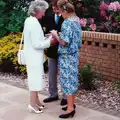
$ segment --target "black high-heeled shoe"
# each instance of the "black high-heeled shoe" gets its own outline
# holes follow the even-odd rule
[[[65,111],[67,110],[67,106],[65,107],[63,107],[62,110]],[[76,105],[74,104],[73,106],[75,110],[76,106]]]
[[[72,117],[70,118],[74,117],[75,113],[75,110],[72,111],[72,112],[65,114],[60,115],[59,118],[63,118],[64,119],[68,118]]]

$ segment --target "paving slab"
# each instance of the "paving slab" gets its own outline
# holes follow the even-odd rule
[[[59,120],[58,116],[62,113],[64,112],[61,110],[60,101],[54,102],[45,105],[48,107],[45,109],[43,113],[39,114],[29,113],[27,108],[29,99],[29,92],[26,90],[2,83],[0,83],[0,120],[47,120],[45,119],[54,120]],[[72,118],[72,120],[107,120],[120,120],[120,118],[100,112],[86,108],[85,108],[81,106],[77,105],[77,109],[76,110],[77,112],[74,118]],[[42,94],[39,95],[39,96],[42,101],[46,96]],[[71,118],[70,119],[67,120],[71,120]]]

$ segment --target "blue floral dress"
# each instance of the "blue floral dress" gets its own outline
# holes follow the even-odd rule
[[[81,46],[82,41],[81,36],[81,28],[80,24],[77,20],[77,17],[73,17],[71,18],[65,19],[62,25],[60,37],[60,39],[66,42],[67,44],[67,46],[65,46],[59,45],[58,52],[59,57],[58,60],[60,71],[60,82],[62,89],[63,93],[67,95],[71,95],[75,93],[78,89],[78,73],[79,57],[79,50]]]

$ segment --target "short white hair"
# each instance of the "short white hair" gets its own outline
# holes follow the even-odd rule
[[[45,11],[47,11],[45,10],[49,8],[49,4],[44,0],[34,0],[36,1],[32,1],[30,4],[28,11],[28,15],[31,15],[36,14],[36,10]]]

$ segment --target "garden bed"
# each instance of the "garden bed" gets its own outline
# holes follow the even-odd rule
[[[96,106],[100,106],[100,107],[109,109],[113,110],[118,111],[120,112],[120,93],[119,91],[115,89],[115,84],[112,82],[105,81],[101,80],[96,80],[95,83],[97,87],[97,90],[91,91],[79,90],[77,94],[77,97],[81,98],[79,99],[86,103],[92,104]]]

